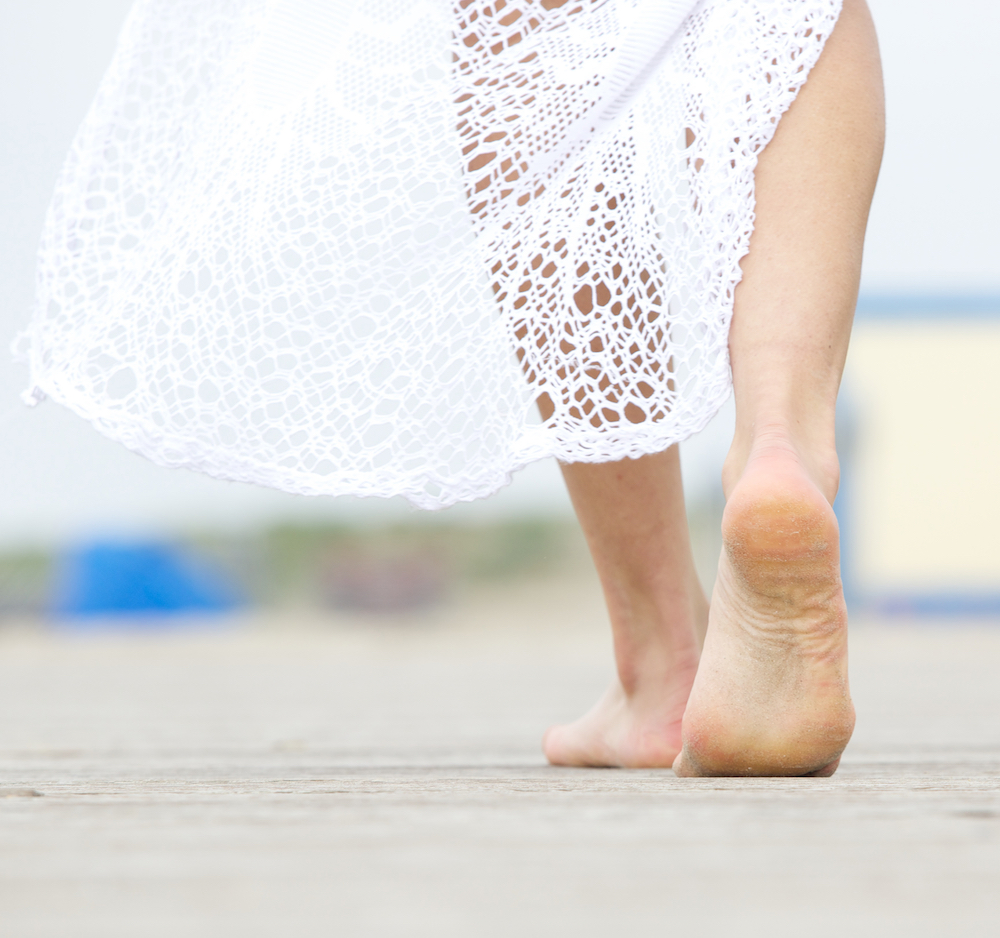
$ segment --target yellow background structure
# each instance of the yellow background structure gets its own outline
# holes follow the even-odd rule
[[[854,436],[849,501],[849,549],[856,589],[866,593],[1000,592],[1000,319],[898,318],[857,322],[845,378]]]

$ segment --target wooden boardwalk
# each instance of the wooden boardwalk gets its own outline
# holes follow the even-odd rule
[[[861,720],[839,775],[829,780],[678,780],[668,771],[564,770],[544,766],[537,744],[546,723],[575,715],[592,702],[608,677],[607,639],[591,585],[568,591],[531,584],[470,596],[437,615],[377,622],[288,616],[234,623],[227,628],[77,635],[12,624],[0,629],[0,938],[186,938],[356,936],[710,935],[995,936],[1000,933],[1000,624],[923,627],[857,623],[852,640],[852,674]]]

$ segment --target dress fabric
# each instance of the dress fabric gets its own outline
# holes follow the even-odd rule
[[[31,402],[50,397],[91,421],[101,432],[159,463],[304,494],[404,496],[419,507],[434,508],[491,494],[532,460],[607,461],[661,451],[703,428],[732,390],[726,343],[735,290],[754,221],[755,162],[817,59],[841,9],[836,0],[497,0],[138,0],[126,21],[114,59],[60,176],[41,244],[37,306],[27,338]]]

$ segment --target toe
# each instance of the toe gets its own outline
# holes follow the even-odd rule
[[[831,777],[836,771],[841,761],[839,757],[822,768],[807,773],[807,777],[816,777],[820,778]]]
[[[560,725],[555,725],[547,729],[543,736],[542,743],[542,750],[549,763],[553,765],[570,765],[574,764],[565,741],[567,727]]]
[[[701,774],[695,768],[686,751],[682,749],[673,762],[672,768],[676,776],[681,777],[697,777]]]
[[[561,766],[584,767],[607,767],[620,765],[617,761],[609,757],[600,739],[596,737],[592,728],[578,722],[574,724],[551,726],[543,736],[543,751],[550,764]]]

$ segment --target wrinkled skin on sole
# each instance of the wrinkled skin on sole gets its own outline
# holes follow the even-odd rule
[[[683,748],[673,767],[680,776],[832,776],[854,728],[854,712],[849,693],[847,669],[847,617],[839,571],[839,538],[837,522],[829,503],[791,454],[774,453],[752,459],[728,501],[723,521],[724,548],[713,598],[704,652],[683,722]]]

